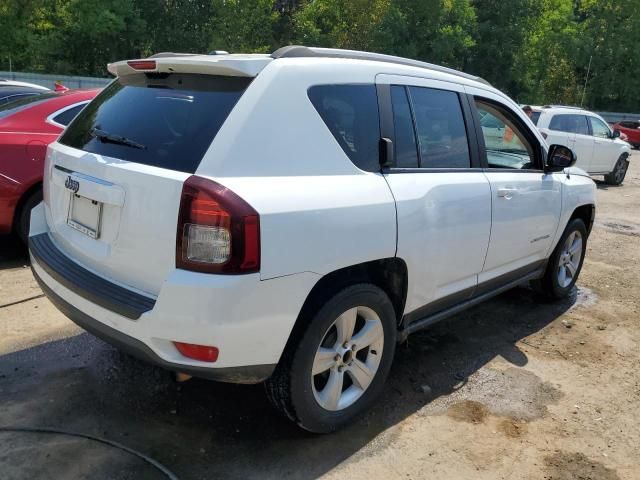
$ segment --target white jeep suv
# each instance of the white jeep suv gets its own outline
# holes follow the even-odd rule
[[[572,149],[577,157],[575,165],[592,175],[603,175],[606,183],[612,185],[620,185],[624,180],[628,168],[631,149],[629,144],[619,138],[621,132],[612,130],[604,119],[595,113],[575,107],[557,106],[547,106],[539,108],[534,108],[533,118],[536,124],[549,144],[558,144],[566,146]]]
[[[274,405],[302,427],[314,432],[334,431],[368,408],[381,392],[397,346],[409,334],[522,283],[532,281],[541,292],[555,299],[569,294],[579,275],[595,210],[595,185],[589,177],[569,170],[574,154],[564,146],[549,146],[515,102],[477,77],[422,62],[377,54],[293,46],[268,55],[163,55],[111,64],[108,69],[118,77],[86,107],[48,151],[44,183],[44,202],[33,210],[29,243],[33,272],[51,301],[78,325],[125,350],[174,371],[222,381],[246,383],[263,382]],[[486,146],[479,118],[491,114],[509,126],[512,137]]]

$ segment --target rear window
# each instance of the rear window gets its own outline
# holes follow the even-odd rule
[[[36,94],[31,96],[18,98],[4,105],[0,104],[0,119],[2,119],[31,107],[55,97],[56,97],[60,94],[53,93],[48,93]]]
[[[194,173],[212,141],[236,103],[251,82],[251,78],[188,74],[144,74],[140,73],[118,78],[102,91],[71,123],[60,139],[60,143],[89,152],[152,166],[190,173]]]
[[[364,171],[379,171],[379,147],[380,135],[379,118],[376,89],[374,85],[357,84],[353,85],[322,85],[311,87],[308,91],[308,95],[311,101],[337,142],[355,165]]]

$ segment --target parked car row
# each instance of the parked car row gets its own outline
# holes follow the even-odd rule
[[[44,87],[30,83],[11,81],[4,79],[0,79],[0,106],[21,98],[37,95],[51,90]]]
[[[555,299],[569,295],[578,279],[595,214],[595,184],[583,170],[576,168],[574,151],[560,144],[550,145],[517,104],[480,78],[431,64],[371,53],[292,46],[267,55],[163,55],[108,65],[116,79],[79,113],[58,139],[50,143],[44,169],[44,201],[32,210],[29,245],[33,274],[51,301],[76,324],[123,349],[170,370],[222,381],[246,383],[263,382],[274,406],[301,427],[314,432],[330,432],[345,425],[372,406],[382,392],[398,343],[414,332],[520,284],[530,282],[544,296]]]
[[[89,101],[95,97],[99,90],[72,90],[62,93],[57,93],[43,88],[34,93],[24,94],[20,97],[4,104],[0,103],[0,234],[15,232],[25,243],[28,235],[31,208],[42,200],[42,179],[47,146],[54,141],[68,124]]]
[[[530,119],[539,129],[548,144],[558,144],[566,146],[573,150],[576,156],[576,166],[593,176],[603,175],[605,182],[611,185],[620,185],[624,180],[629,165],[630,145],[621,136],[620,129],[615,126],[611,128],[603,118],[592,112],[576,107],[555,105],[540,106],[524,106],[529,112]],[[492,142],[499,142],[507,141],[512,134],[509,128],[497,119],[490,116],[481,118],[482,127]]]
[[[632,147],[637,149],[640,148],[640,120],[631,120],[629,121],[622,121],[618,122],[613,125],[614,130],[618,131],[626,137],[625,140],[632,145]]]

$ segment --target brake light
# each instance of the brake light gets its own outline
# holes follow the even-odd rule
[[[217,361],[219,353],[218,347],[185,343],[181,342],[173,342],[177,349],[183,356],[197,360],[207,362],[213,362]]]
[[[136,70],[156,70],[156,60],[131,60],[126,62],[130,67]]]
[[[245,201],[229,189],[211,180],[196,176],[191,176],[184,183],[182,192],[178,219],[176,243],[176,268],[207,273],[240,274],[258,272],[260,267],[260,226],[258,213]]]

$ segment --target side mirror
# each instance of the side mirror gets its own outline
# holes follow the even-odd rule
[[[547,158],[545,172],[558,172],[570,167],[576,163],[577,158],[574,152],[569,148],[562,145],[555,144],[550,146],[549,152]]]
[[[615,139],[620,137],[621,132],[618,130],[614,130],[612,134],[612,138]]]

